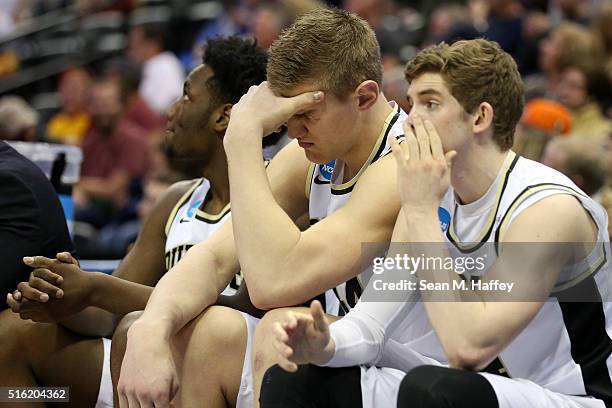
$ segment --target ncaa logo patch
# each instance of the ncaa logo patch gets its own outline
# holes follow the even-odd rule
[[[200,206],[202,204],[203,200],[197,200],[188,210],[186,215],[188,216],[186,217],[192,218],[194,215],[196,211]]]
[[[335,160],[333,160],[326,164],[319,165],[319,172],[322,177],[323,178],[328,181],[332,181],[331,180],[335,165]]]
[[[439,207],[438,212],[439,222],[440,220],[440,226],[443,232],[447,231],[449,227],[451,219],[450,213],[445,209],[441,207]]]

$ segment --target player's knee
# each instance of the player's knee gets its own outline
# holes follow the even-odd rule
[[[136,311],[129,313],[122,318],[118,324],[114,332],[112,340],[114,345],[125,344],[127,343],[127,333],[129,329],[138,318],[142,315],[143,311]]]
[[[263,378],[260,396],[260,402],[261,408],[292,407],[301,407],[308,402],[312,402],[313,392],[321,386],[320,382],[321,378],[318,372],[319,367],[310,365],[300,366],[297,372],[291,373],[285,371],[276,364],[267,370]]]
[[[410,371],[404,378],[401,383],[398,396],[397,408],[423,408],[427,407],[436,408],[448,408],[457,407],[456,403],[462,401],[467,397],[466,392],[469,393],[464,380],[464,374],[474,374],[459,370],[455,370],[443,367],[431,366],[421,366]]]
[[[194,324],[193,331],[190,337],[195,338],[200,342],[217,346],[222,344],[225,347],[241,344],[246,340],[246,326],[244,320],[239,311],[223,306],[211,306],[191,323]]]
[[[13,359],[27,352],[36,341],[47,341],[51,335],[50,330],[57,326],[53,324],[43,324],[21,319],[18,314],[13,313],[9,309],[0,313],[0,344],[3,344],[0,348],[0,359],[10,358]]]
[[[253,337],[253,368],[254,372],[262,371],[271,365],[276,362],[277,351],[271,346],[273,333],[272,328],[274,324],[281,319],[286,312],[286,309],[276,309],[266,313],[266,314],[258,324]]]

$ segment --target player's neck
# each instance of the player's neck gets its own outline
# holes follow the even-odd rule
[[[229,180],[227,168],[227,160],[223,148],[220,147],[212,156],[208,163],[205,166],[203,170],[203,177],[209,180],[212,197],[207,203],[207,210],[214,213],[220,211],[229,203],[230,197]]]
[[[455,192],[463,204],[468,204],[476,201],[485,195],[497,177],[509,152],[500,152],[498,148],[491,144],[484,146],[480,146],[473,144],[464,148],[464,150],[459,152],[453,161],[451,173],[451,183]]]
[[[373,106],[368,111],[364,112],[354,130],[355,138],[355,142],[350,150],[349,150],[340,158],[345,165],[344,179],[345,182],[353,178],[359,171],[365,163],[376,143],[387,118],[393,109],[382,93],[381,93]]]

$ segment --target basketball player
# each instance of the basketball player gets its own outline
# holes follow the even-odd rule
[[[44,324],[21,321],[12,313],[2,314],[0,323],[3,348],[0,371],[0,384],[20,386],[70,386],[70,405],[80,407],[91,406],[104,407],[114,405],[109,364],[110,340],[99,336],[111,336],[118,316],[144,307],[155,285],[168,269],[178,262],[190,246],[206,239],[229,218],[229,186],[226,160],[222,142],[229,119],[231,107],[249,87],[265,79],[266,53],[251,41],[232,37],[209,40],[204,57],[204,64],[193,70],[186,81],[182,98],[175,103],[170,111],[168,125],[168,146],[172,160],[199,164],[203,178],[173,184],[160,200],[146,221],[134,246],[112,276],[99,273],[82,272],[68,254],[57,255],[61,262],[38,256],[26,263],[36,268],[29,281],[21,284],[17,293],[7,297],[11,308],[23,318],[43,322],[60,322],[55,324]],[[218,302],[240,308],[236,297],[225,297]],[[42,303],[36,302],[43,293],[48,293],[52,300]]]
[[[384,241],[390,239],[399,208],[393,159],[385,154],[389,149],[389,141],[401,135],[404,115],[394,103],[390,104],[380,92],[382,71],[379,47],[373,32],[366,22],[351,13],[335,9],[320,9],[302,16],[271,47],[267,72],[269,81],[251,89],[234,108],[224,143],[228,157],[233,218],[207,241],[192,248],[184,259],[168,273],[156,288],[143,314],[127,331],[127,348],[118,385],[121,407],[168,406],[171,402],[185,406],[223,407],[228,406],[250,407],[254,404],[250,348],[257,319],[227,308],[210,307],[240,265],[254,305],[266,309],[301,304],[324,292],[325,310],[331,314],[346,313],[356,302],[368,277],[360,275],[361,242]],[[270,162],[267,178],[263,165],[251,163],[252,158],[261,156],[261,137],[286,123],[293,141]],[[295,222],[306,214],[312,225],[304,232]]]
[[[483,273],[465,272],[462,280],[454,270],[439,269],[435,264],[417,271],[418,280],[450,285],[443,298],[434,292],[422,292],[424,302],[414,302],[418,297],[406,293],[407,302],[361,302],[353,311],[330,328],[317,302],[312,305],[310,314],[290,313],[275,327],[282,367],[295,373],[287,373],[276,367],[268,371],[262,388],[261,407],[368,407],[379,406],[451,408],[590,407],[604,408],[612,404],[609,358],[612,350],[609,297],[611,285],[610,252],[605,211],[562,174],[543,165],[517,156],[510,149],[522,106],[523,87],[515,62],[492,41],[477,40],[438,45],[422,51],[407,65],[408,97],[412,107],[404,126],[406,141],[393,147],[402,206],[392,240],[404,243],[409,254],[427,250],[438,256],[477,256],[491,248],[498,248]],[[521,287],[513,301],[503,301],[484,290],[453,288],[463,281],[489,283],[497,280],[514,282]],[[584,252],[559,251],[559,243],[587,243]],[[564,303],[558,299],[577,293],[588,294],[578,302]],[[409,373],[403,379],[399,370],[379,369],[371,366],[389,364],[395,355],[394,367]],[[334,369],[308,365],[297,369],[297,365],[308,362],[346,369]],[[449,300],[467,297],[477,301],[459,302]],[[528,251],[525,241],[538,250]],[[423,330],[427,321],[432,323],[429,330]],[[439,247],[420,243],[442,243]]]

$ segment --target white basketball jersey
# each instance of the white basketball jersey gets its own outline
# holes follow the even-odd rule
[[[312,164],[309,171],[306,188],[306,193],[309,200],[309,208],[310,224],[312,225],[326,217],[341,207],[347,202],[356,183],[368,166],[375,162],[390,151],[390,138],[403,136],[402,124],[407,116],[395,102],[391,102],[393,110],[387,118],[376,142],[367,160],[357,174],[350,181],[343,183],[344,171],[344,163],[338,160],[326,164],[318,165]],[[362,292],[363,287],[369,279],[369,274],[362,274],[340,285],[332,290],[325,292],[325,310],[331,314],[345,314],[356,304]]]
[[[612,404],[612,384],[610,375],[612,366],[612,303],[608,302],[612,288],[612,274],[610,262],[610,246],[607,228],[608,222],[605,210],[585,194],[566,176],[541,164],[518,156],[510,152],[497,178],[486,194],[476,202],[465,205],[458,204],[452,187],[446,194],[439,210],[440,221],[446,237],[456,253],[473,254],[486,250],[491,264],[495,259],[495,245],[484,245],[484,243],[500,243],[513,220],[528,207],[548,196],[559,194],[568,194],[577,198],[598,227],[597,245],[585,260],[563,269],[550,297],[527,327],[509,344],[487,371],[495,373],[529,380],[552,391],[572,395],[589,395],[603,400],[608,404]],[[559,302],[558,297],[571,288],[590,291],[592,298],[601,301],[583,302]]]
[[[200,209],[210,189],[210,183],[206,178],[193,180],[193,184],[177,203],[171,213],[166,224],[165,231],[166,235],[165,254],[166,268],[168,270],[178,263],[190,247],[205,240],[222,226],[224,222],[230,218],[230,203],[216,215],[206,213]],[[233,294],[240,283],[241,277],[237,275],[223,294]]]

